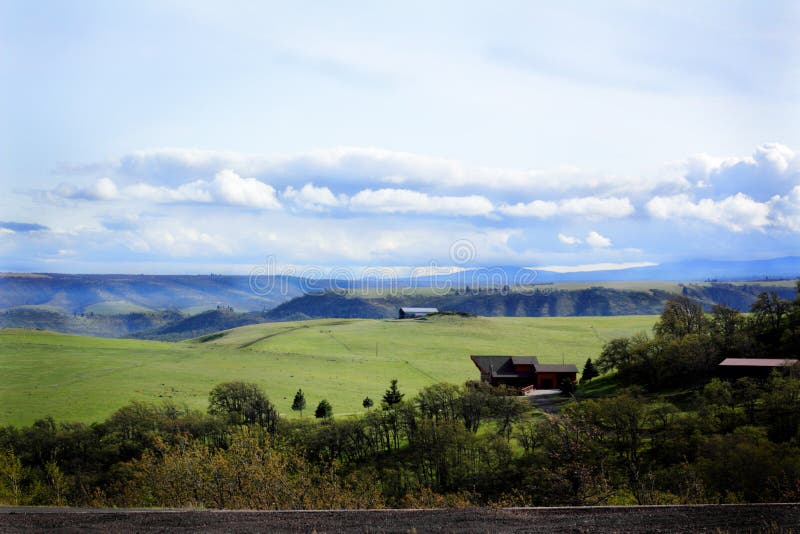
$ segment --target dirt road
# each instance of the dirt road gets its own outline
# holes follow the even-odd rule
[[[800,505],[796,504],[762,505],[614,507],[532,508],[429,510],[316,511],[215,511],[0,508],[0,532],[141,532],[367,532],[371,533],[400,532],[675,532],[800,532]]]

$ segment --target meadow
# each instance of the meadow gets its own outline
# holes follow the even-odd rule
[[[410,397],[423,386],[442,381],[457,383],[479,378],[469,354],[504,354],[537,355],[543,363],[574,363],[581,369],[587,357],[596,358],[606,340],[650,330],[657,316],[519,318],[442,316],[420,320],[331,319],[251,325],[179,343],[86,337],[23,329],[0,329],[0,425],[25,425],[48,415],[59,421],[97,422],[104,419],[120,407],[133,400],[159,403],[166,400],[205,411],[209,390],[220,382],[239,380],[257,382],[283,415],[297,417],[289,408],[296,390],[304,389],[308,407],[304,416],[309,418],[319,400],[326,398],[333,406],[335,417],[362,412],[361,401],[367,395],[378,403],[391,378],[398,378],[401,390]]]

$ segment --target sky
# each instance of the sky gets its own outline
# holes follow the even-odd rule
[[[744,260],[800,255],[800,4],[792,1],[428,2],[387,2],[0,1],[0,271],[112,273],[247,273],[264,266],[442,268],[505,265],[581,270],[703,259]]]

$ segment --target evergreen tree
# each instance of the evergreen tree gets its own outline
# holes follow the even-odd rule
[[[306,400],[302,389],[299,389],[295,395],[291,409],[294,411],[299,411],[302,418],[302,413],[306,406]]]
[[[371,408],[374,404],[373,400],[368,396],[367,395],[362,402],[362,406],[367,409]]]
[[[400,392],[397,386],[398,380],[395,378],[391,380],[390,388],[386,390],[383,396],[382,401],[386,407],[390,407],[401,402],[404,396],[404,394]]]
[[[591,359],[592,358],[588,358],[584,366],[583,371],[581,377],[581,382],[589,382],[595,377],[599,376],[599,373]]]
[[[325,399],[322,399],[318,405],[315,411],[315,417],[319,419],[328,419],[332,417],[333,413],[331,404]]]

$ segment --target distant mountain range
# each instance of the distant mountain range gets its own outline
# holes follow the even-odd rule
[[[499,281],[504,280],[509,285],[580,282],[648,281],[700,282],[705,281],[756,281],[800,278],[800,257],[793,256],[766,260],[730,261],[694,260],[648,266],[575,272],[556,272],[545,268],[497,267],[485,267],[467,270],[452,274],[418,277],[414,279],[421,285],[450,282],[459,287],[467,285],[484,286],[489,281],[491,285],[497,286]]]

